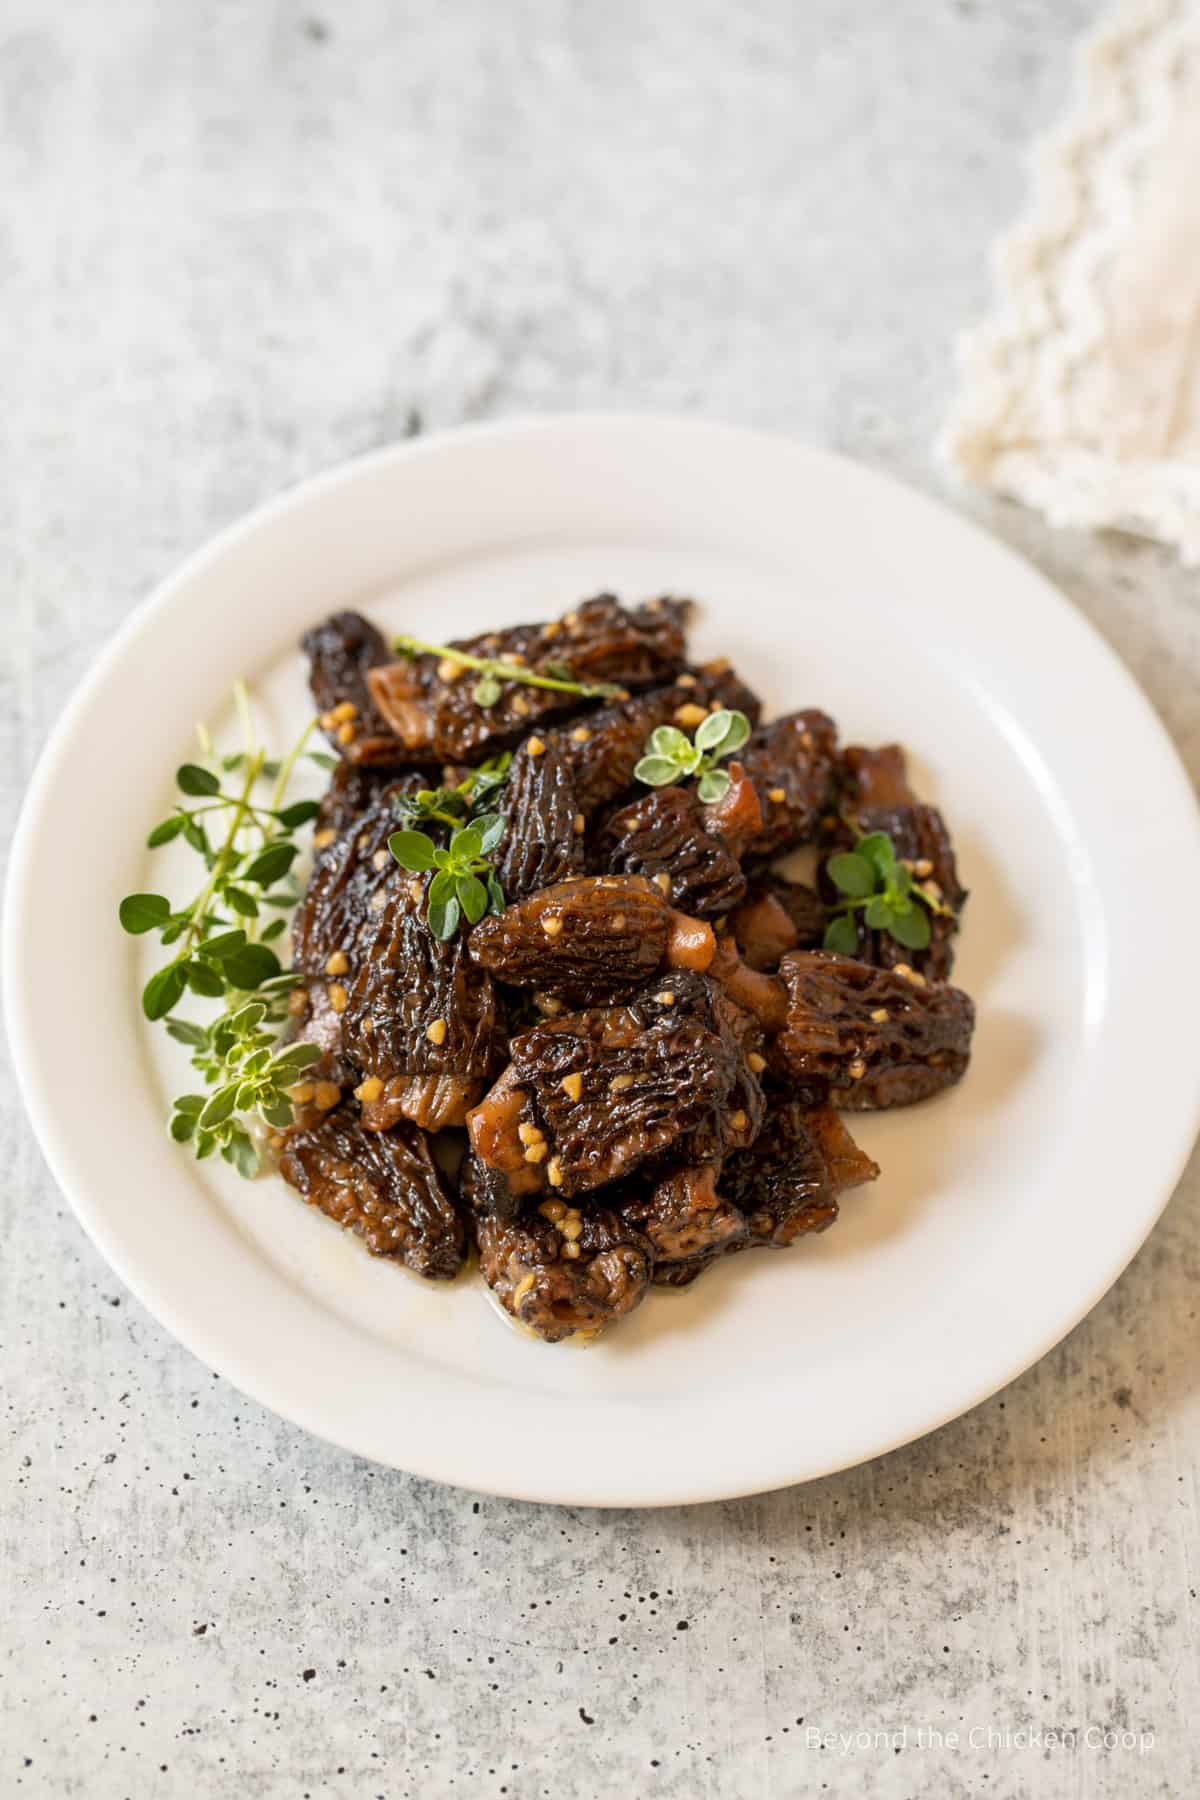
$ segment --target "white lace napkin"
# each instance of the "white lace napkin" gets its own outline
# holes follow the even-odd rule
[[[1039,508],[1054,524],[1125,529],[1174,544],[1188,563],[1200,563],[1200,0],[1124,0],[1083,47],[1080,96],[1074,114],[1036,150],[1033,205],[997,251],[997,312],[960,345],[961,391],[939,448],[955,472]]]

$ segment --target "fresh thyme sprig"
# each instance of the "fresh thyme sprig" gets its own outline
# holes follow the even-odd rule
[[[752,730],[746,715],[737,710],[721,710],[711,714],[700,723],[692,740],[674,726],[659,726],[648,738],[643,756],[634,769],[635,778],[654,788],[676,784],[694,775],[698,777],[697,794],[702,802],[708,804],[721,799],[730,788],[731,778],[728,772],[717,767],[717,762],[744,746]]]
[[[392,834],[388,841],[392,857],[411,873],[433,872],[426,897],[426,918],[433,936],[445,941],[453,937],[463,916],[473,925],[487,912],[500,913],[505,909],[504,895],[489,858],[502,840],[508,824],[504,816],[483,809],[507,783],[512,760],[508,751],[471,771],[457,786],[425,789],[399,800],[396,813],[406,828]],[[449,842],[441,846],[429,832],[413,828],[419,824],[429,825],[431,831],[449,830]]]
[[[169,1035],[192,1049],[192,1062],[213,1092],[206,1094],[185,1094],[175,1099],[169,1124],[170,1136],[180,1143],[192,1142],[198,1161],[218,1150],[244,1176],[253,1178],[259,1167],[258,1152],[244,1120],[255,1115],[277,1130],[292,1124],[294,1113],[290,1090],[321,1054],[316,1044],[295,1043],[272,1055],[281,1028],[288,1019],[287,999],[293,983],[286,975],[264,982],[252,999],[229,993],[224,1011],[206,1028],[175,1017],[165,1023]]]
[[[396,804],[397,816],[405,826],[418,827],[425,823],[440,824],[456,830],[467,822],[473,811],[478,811],[507,784],[513,753],[505,752],[474,769],[458,785],[419,790],[415,795],[401,797]]]
[[[274,1056],[272,1050],[287,1019],[287,995],[298,979],[284,970],[271,944],[285,932],[286,914],[301,896],[291,868],[300,850],[294,834],[317,815],[316,801],[285,802],[287,786],[316,721],[311,721],[282,762],[273,762],[253,740],[248,694],[240,682],[234,693],[246,740],[245,750],[217,759],[206,729],[198,729],[204,762],[182,764],[176,773],[176,786],[193,807],[180,802],[148,835],[147,846],[155,849],[179,837],[202,858],[206,877],[195,899],[177,908],[161,893],[128,894],[119,905],[120,924],[131,935],[155,932],[175,954],[148,979],[142,994],[143,1013],[152,1021],[166,1020],[169,1034],[193,1048],[193,1060],[213,1094],[182,1096],[175,1104],[169,1129],[178,1142],[193,1141],[198,1157],[217,1150],[244,1173],[253,1173],[258,1159],[245,1122],[255,1116],[274,1126],[290,1123],[293,1113],[286,1091],[320,1054],[313,1045],[293,1045]],[[168,1017],[186,991],[223,1002],[223,1013],[208,1027]],[[256,798],[258,783],[266,777],[274,782],[268,803]],[[221,777],[238,778],[228,792]],[[267,908],[279,915],[260,923]]]
[[[954,917],[953,911],[929,886],[916,879],[911,868],[897,858],[890,835],[879,831],[858,837],[853,850],[832,855],[825,864],[825,872],[842,897],[828,923],[823,939],[825,949],[852,956],[858,954],[858,927],[855,915],[860,912],[867,928],[886,932],[905,948],[917,951],[927,948],[931,938],[930,913]]]
[[[575,680],[568,664],[547,664],[543,673],[520,665],[493,658],[480,657],[449,646],[428,643],[403,634],[392,641],[395,649],[402,658],[413,659],[421,655],[433,655],[445,662],[480,673],[481,679],[472,690],[472,699],[482,708],[492,707],[500,700],[504,683],[519,683],[591,699],[623,699],[628,697],[626,690],[618,685],[605,682],[583,683]]]

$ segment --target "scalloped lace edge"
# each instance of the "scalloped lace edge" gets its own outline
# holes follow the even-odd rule
[[[1002,239],[995,252],[996,307],[989,318],[958,341],[960,392],[937,445],[951,473],[1036,506],[1055,525],[1126,530],[1176,544],[1187,563],[1200,563],[1200,464],[1170,456],[1116,453],[1089,431],[1072,404],[1078,385],[1105,355],[1104,279],[1133,230],[1148,165],[1171,128],[1187,59],[1200,53],[1200,0],[1125,0],[1081,45],[1076,101],[1067,119],[1038,143],[1033,156],[1033,200],[1028,212]]]

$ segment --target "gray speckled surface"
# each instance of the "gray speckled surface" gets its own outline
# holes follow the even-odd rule
[[[781,426],[938,490],[929,448],[951,381],[950,341],[985,305],[987,244],[1021,201],[1024,146],[1064,102],[1070,41],[1093,17],[1091,0],[889,0],[876,4],[488,0],[157,6],[150,0],[8,0],[0,26],[0,517],[3,797],[9,815],[64,698],[123,616],[190,548],[285,483],[410,430],[533,408],[647,404]],[[1196,1304],[1199,1180],[1195,1163],[1153,1239],[1091,1319],[1010,1391],[923,1443],[815,1486],[724,1506],[637,1515],[556,1511],[483,1500],[365,1466],[272,1419],[201,1368],[118,1288],[49,1181],[6,1080],[0,1091],[4,1450],[0,1793],[88,1796],[539,1795],[788,1796],[1182,1796],[1198,1788]],[[1012,508],[957,498],[1057,578],[1125,658],[1200,771],[1200,615],[1195,582],[1155,547],[1058,537]],[[1076,1746],[986,1746],[986,1731],[1076,1729]],[[907,1742],[816,1749],[806,1732],[906,1731]],[[1088,1728],[1154,1735],[1133,1749],[1088,1742]]]

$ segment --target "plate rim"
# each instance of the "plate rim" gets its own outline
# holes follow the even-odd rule
[[[1177,748],[1136,678],[1092,622],[1027,558],[945,503],[888,473],[790,435],[702,418],[653,412],[592,411],[533,415],[466,425],[378,448],[300,480],[233,521],[174,567],[128,615],[74,689],[39,754],[13,835],[3,917],[4,1016],[20,1091],[42,1155],[78,1220],[115,1273],[171,1336],[257,1403],[344,1450],[422,1477],[522,1501],[602,1507],[651,1507],[698,1503],[746,1496],[829,1475],[898,1449],[958,1419],[1017,1379],[1067,1337],[1104,1297],[1149,1236],[1175,1190],[1200,1129],[1200,1068],[1190,1111],[1161,1133],[1156,1149],[1154,1199],[1137,1212],[1133,1229],[1111,1234],[1112,1252],[1088,1294],[1046,1332],[1038,1347],[1002,1375],[874,1447],[793,1474],[784,1465],[767,1480],[715,1479],[700,1492],[639,1491],[633,1478],[625,1491],[601,1495],[566,1479],[551,1494],[541,1482],[526,1488],[518,1479],[482,1480],[478,1470],[447,1469],[447,1459],[417,1456],[402,1463],[305,1416],[304,1406],[280,1398],[268,1375],[222,1355],[199,1330],[180,1328],[169,1307],[159,1303],[156,1280],[138,1265],[137,1251],[112,1230],[70,1169],[52,1104],[30,1073],[34,1059],[24,1054],[34,1028],[30,998],[32,985],[19,961],[20,926],[32,901],[39,821],[74,739],[77,723],[151,619],[176,603],[179,590],[265,527],[336,489],[374,474],[384,466],[451,455],[467,440],[516,440],[556,432],[685,433],[807,458],[890,493],[943,524],[949,522],[1038,582],[1044,602],[1107,663],[1138,723],[1143,744],[1175,786],[1168,800],[1188,822],[1200,870],[1200,804]]]

